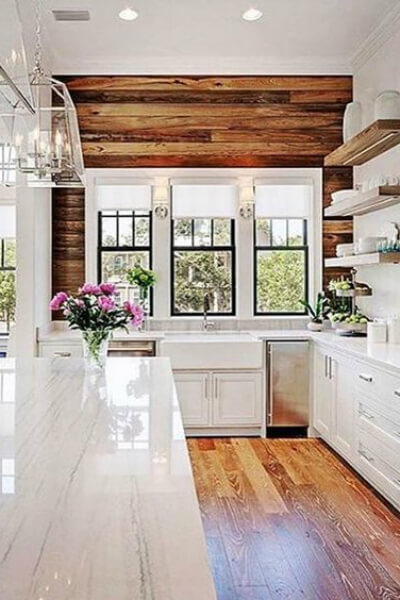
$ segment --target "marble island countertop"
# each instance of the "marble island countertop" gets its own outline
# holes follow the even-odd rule
[[[82,359],[0,359],[0,448],[2,465],[0,503],[0,598],[6,600],[184,600],[215,600],[214,586],[208,566],[204,537],[172,374],[167,359],[113,358],[108,360],[105,373],[85,372]]]

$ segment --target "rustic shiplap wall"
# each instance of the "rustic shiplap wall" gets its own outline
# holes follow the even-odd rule
[[[223,76],[219,77],[181,76],[72,76],[64,77],[77,108],[86,167],[323,167],[323,158],[340,144],[344,109],[352,97],[352,78],[347,76]],[[53,230],[55,246],[53,281],[53,289],[65,287],[72,290],[84,279],[83,221],[79,224],[77,205],[83,206],[83,192],[74,190],[70,192],[56,191],[53,202]],[[324,219],[324,256],[333,256],[336,243],[350,240],[352,233],[352,220]],[[352,170],[347,168],[324,168],[324,205],[329,204],[329,194],[336,189],[352,186]],[[69,247],[69,252],[63,256],[61,247]],[[65,219],[65,210],[75,218]],[[324,272],[325,280],[335,273]],[[57,239],[60,234],[63,246]]]

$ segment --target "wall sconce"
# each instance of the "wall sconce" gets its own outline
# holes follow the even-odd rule
[[[156,217],[163,220],[167,218],[169,213],[169,188],[168,184],[158,185],[156,184],[153,189],[153,210]]]
[[[240,217],[247,220],[253,218],[254,214],[255,192],[254,185],[241,186],[239,192],[239,213]]]

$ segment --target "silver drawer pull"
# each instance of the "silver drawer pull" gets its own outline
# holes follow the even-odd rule
[[[374,415],[373,415],[369,413],[364,410],[360,410],[359,415],[369,420],[373,420],[375,418]]]
[[[71,357],[71,353],[69,352],[54,352],[54,356],[61,357]]]
[[[400,390],[398,389],[394,391],[394,394],[398,397],[400,397]]]
[[[373,377],[369,375],[361,374],[359,374],[359,378],[364,381],[369,383],[373,382]]]
[[[374,462],[374,458],[366,453],[364,450],[360,449],[359,450],[359,454],[369,462]]]

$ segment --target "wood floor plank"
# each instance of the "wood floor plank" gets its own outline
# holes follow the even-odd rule
[[[233,445],[225,440],[217,440],[216,447],[222,464],[232,487],[235,492],[235,503],[231,506],[240,513],[241,527],[247,531],[252,532],[263,531],[266,525],[266,515],[256,496],[253,488],[247,476],[240,463],[239,458],[235,451]]]
[[[272,600],[272,598],[267,587],[263,586],[249,586],[243,587],[244,586],[236,588],[236,595],[238,600]]]
[[[312,484],[313,481],[308,468],[304,463],[303,455],[300,455],[300,450],[302,442],[298,440],[277,440],[270,440],[271,448],[273,449],[273,453],[285,469],[292,480],[296,485],[307,484]]]
[[[214,495],[213,490],[209,487],[207,474],[202,461],[201,452],[196,441],[192,440],[187,441],[193,472],[197,494],[199,501],[201,516],[206,537],[210,536],[212,537],[219,536],[218,517],[216,505],[216,499]]]
[[[227,558],[223,544],[220,537],[208,536],[207,539],[207,547],[215,584],[218,600],[239,600],[233,585],[232,575],[228,559]]]
[[[266,513],[281,514],[288,511],[283,500],[274,485],[268,473],[256,458],[256,456],[249,441],[245,438],[233,439],[232,444],[243,468],[248,478],[261,505]]]
[[[207,537],[211,541],[210,558],[217,578],[218,600],[400,600],[400,519],[396,512],[389,507],[319,440],[214,439],[211,443],[188,441],[200,504],[207,507],[201,511]],[[214,525],[210,528],[210,506]],[[283,506],[286,510],[275,512],[278,506]]]
[[[305,593],[298,581],[293,570],[284,553],[278,538],[271,527],[269,533],[252,534],[251,538],[251,542],[257,554],[259,562],[265,574],[267,574],[266,578],[270,596],[274,600],[306,600]]]

